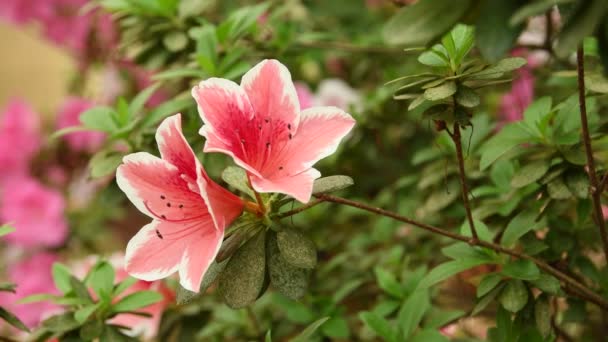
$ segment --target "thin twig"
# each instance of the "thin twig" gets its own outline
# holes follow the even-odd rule
[[[279,219],[292,216],[308,209],[324,201],[323,199],[315,199],[311,201],[310,201],[306,204],[295,209],[294,209],[280,213],[275,217]]]
[[[593,303],[605,310],[608,310],[608,301],[599,295],[568,275],[541,260],[521,252],[503,247],[495,243],[474,239],[414,220],[400,215],[396,213],[362,203],[327,194],[319,194],[314,196],[325,201],[346,205],[376,214],[392,218],[398,221],[410,224],[428,231],[437,234],[456,240],[465,242],[473,246],[484,247],[516,258],[528,260],[534,262],[539,268],[558,279],[564,286],[572,289],[580,298]]]
[[[465,209],[468,222],[471,230],[472,236],[474,240],[478,240],[478,236],[475,227],[471,209],[469,201],[469,192],[466,180],[466,176],[464,166],[464,159],[463,155],[461,138],[460,127],[459,123],[455,121],[453,128],[453,133],[448,133],[454,142],[456,148],[456,152],[459,169],[459,177],[461,186],[461,190],[463,202]]]
[[[577,53],[577,70],[578,84],[579,102],[582,133],[582,138],[584,143],[587,161],[586,167],[589,178],[590,188],[590,194],[592,198],[594,212],[602,242],[605,257],[608,262],[608,236],[606,232],[605,222],[603,218],[601,204],[601,192],[600,183],[598,179],[594,161],[593,153],[588,125],[585,97],[584,62],[584,54],[582,46],[579,46]]]

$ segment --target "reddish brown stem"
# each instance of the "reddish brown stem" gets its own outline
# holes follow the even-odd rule
[[[594,303],[604,310],[608,310],[608,301],[575,279],[541,260],[516,250],[509,249],[495,243],[475,239],[455,233],[402,216],[396,213],[362,203],[335,196],[324,194],[314,195],[319,199],[330,202],[346,205],[376,214],[392,218],[398,221],[410,224],[436,234],[441,235],[456,240],[465,242],[473,246],[477,246],[487,248],[497,252],[509,255],[515,258],[528,260],[534,263],[542,270],[560,280],[564,288],[569,288],[582,299]]]
[[[463,155],[461,137],[459,122],[455,122],[453,128],[453,133],[448,133],[454,142],[456,148],[456,152],[459,169],[459,177],[463,202],[465,208],[467,219],[469,223],[470,228],[473,239],[478,240],[478,236],[475,227],[469,200],[469,192],[466,180],[466,175],[464,167],[464,159]]]
[[[584,63],[584,54],[582,46],[579,46],[577,53],[577,64],[578,86],[579,101],[582,135],[582,139],[584,144],[587,161],[586,165],[590,186],[590,194],[593,204],[594,214],[598,227],[602,243],[605,258],[608,262],[608,237],[602,212],[601,203],[601,195],[602,189],[596,172],[588,124],[585,96]]]

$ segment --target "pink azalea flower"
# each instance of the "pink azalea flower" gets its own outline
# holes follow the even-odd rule
[[[46,187],[34,178],[28,177],[15,178],[5,185],[0,207],[0,222],[11,222],[16,231],[6,236],[6,240],[16,245],[27,247],[43,246],[54,247],[64,242],[68,233],[68,228],[64,214],[65,203],[61,193]]]
[[[54,285],[51,270],[52,264],[58,259],[55,254],[47,253],[42,253],[34,255],[28,259],[14,263],[9,265],[8,270],[9,281],[17,285],[15,294],[4,292],[0,292],[0,305],[4,306],[17,315],[27,326],[32,327],[36,326],[47,314],[60,308],[58,306],[48,301],[26,304],[17,304],[16,301],[30,295],[42,293],[59,294]]]
[[[79,118],[81,113],[93,107],[93,103],[85,99],[73,97],[69,97],[64,103],[59,112],[57,120],[57,127],[60,129],[68,127],[81,125]],[[80,131],[65,135],[64,138],[69,146],[76,151],[94,152],[101,147],[106,137],[105,133],[94,131]]]
[[[198,292],[204,274],[219,250],[223,237],[225,228],[242,212],[243,206],[242,200],[212,181],[206,173],[182,134],[181,127],[181,115],[177,114],[164,120],[157,131],[156,138],[162,159],[143,152],[131,154],[124,158],[124,163],[117,169],[117,183],[127,196],[139,210],[154,219],[151,223],[143,227],[130,241],[127,246],[125,267],[128,273],[136,278],[148,281],[164,278],[178,271],[180,276],[180,284],[186,289]]]
[[[12,100],[6,107],[0,119],[0,152],[0,187],[10,179],[24,175],[29,173],[29,164],[31,160],[38,152],[40,145],[40,119],[37,113],[35,113],[29,105],[20,100]]]
[[[289,72],[286,67],[276,60],[264,60],[243,76],[240,86],[233,82],[225,79],[211,78],[202,82],[191,91],[197,102],[199,111],[205,125],[201,129],[200,133],[207,138],[204,152],[220,152],[230,155],[238,165],[247,170],[253,187],[257,192],[278,192],[290,195],[302,202],[307,202],[311,197],[313,181],[321,175],[313,166],[317,161],[333,153],[337,148],[342,138],[351,130],[355,122],[349,114],[336,107],[314,107],[301,111],[296,91]]]

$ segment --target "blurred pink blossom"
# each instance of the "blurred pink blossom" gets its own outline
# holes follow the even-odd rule
[[[137,280],[137,282],[122,293],[117,299],[118,300],[128,295],[139,291],[150,290],[156,291],[163,295],[163,300],[157,303],[148,306],[137,311],[150,314],[153,317],[145,317],[127,314],[121,314],[112,319],[110,323],[126,326],[131,328],[131,335],[142,335],[145,339],[150,339],[156,336],[162,315],[165,309],[175,301],[175,294],[173,290],[169,288],[161,281],[150,282],[141,280]],[[124,254],[120,253],[114,253],[108,258],[108,262],[112,265],[115,270],[115,282],[118,283],[123,281],[129,277],[124,267]],[[74,275],[82,280],[96,263],[99,258],[96,256],[90,256],[72,265]]]
[[[52,247],[57,246],[64,242],[69,232],[64,214],[64,199],[60,193],[43,185],[36,179],[29,177],[21,177],[14,179],[5,185],[0,203],[0,222],[11,222],[16,231],[6,236],[6,240],[16,245],[26,247],[47,246]]]
[[[15,177],[19,177],[29,172],[29,163],[39,150],[41,141],[40,134],[40,119],[37,113],[35,113],[29,105],[21,100],[12,100],[5,108],[0,118],[0,192],[3,184]]]
[[[301,82],[294,82],[294,84],[297,96],[300,104],[300,108],[301,110],[309,108],[313,106],[314,97],[310,89],[305,83]]]
[[[25,24],[32,21],[40,24],[44,36],[51,41],[70,50],[79,57],[96,56],[101,52],[113,51],[110,49],[118,42],[118,32],[109,14],[103,13],[99,10],[91,10],[84,13],[80,11],[90,0],[1,0],[0,5],[0,17],[15,24]],[[86,66],[86,59],[79,59]]]
[[[531,104],[534,94],[534,76],[529,68],[523,67],[515,72],[515,78],[513,82],[511,91],[502,97],[500,105],[500,111],[503,121],[509,122],[520,121],[523,117],[523,113],[527,107]]]
[[[32,256],[27,259],[9,265],[8,270],[9,281],[17,285],[16,293],[0,292],[0,304],[14,313],[29,327],[34,327],[51,312],[58,310],[58,306],[48,301],[26,304],[17,304],[16,301],[30,295],[44,293],[59,294],[54,285],[51,271],[52,265],[58,259],[56,255],[51,253],[43,252]]]
[[[534,85],[535,79],[532,70],[533,67],[537,65],[534,61],[534,58],[528,58],[528,64],[519,69],[514,72],[514,78],[511,90],[502,97],[500,103],[500,115],[503,122],[512,122],[522,120],[525,109],[532,103],[534,96]],[[512,55],[517,56],[521,56],[525,54],[525,52],[520,50],[514,50]]]
[[[352,107],[357,111],[362,110],[362,99],[360,94],[343,80],[338,78],[326,79],[320,82],[313,103],[314,106],[334,106],[344,110],[348,110]]]
[[[57,125],[59,129],[73,126],[77,126],[80,124],[79,117],[81,113],[94,106],[94,104],[88,100],[74,97],[69,97],[64,103],[58,114],[57,121]],[[102,146],[106,136],[104,133],[96,131],[80,131],[65,135],[64,138],[72,150],[91,152],[95,151]]]

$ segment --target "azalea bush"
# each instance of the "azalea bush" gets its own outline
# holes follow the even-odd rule
[[[299,1],[109,0],[8,0],[0,4],[0,17],[15,27],[31,30],[74,57],[78,71],[69,86],[69,95],[52,115],[42,115],[26,100],[16,97],[5,104],[0,119],[0,340],[20,341],[598,341],[604,339],[608,309],[608,240],[605,190],[608,179],[608,144],[605,137],[608,83],[608,4],[601,0],[491,0]]]

